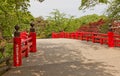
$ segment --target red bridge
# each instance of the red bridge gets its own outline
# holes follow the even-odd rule
[[[38,49],[37,53],[30,53],[28,52],[36,52],[36,46],[34,46],[34,42],[35,42],[33,38],[36,35],[34,29],[32,28],[31,27],[30,34],[26,35],[28,34],[25,32],[20,33],[19,34],[18,29],[20,27],[16,26],[15,38],[14,39],[18,38],[19,41],[15,40],[17,43],[14,44],[14,58],[14,64],[15,66],[19,66],[22,64],[22,67],[18,67],[16,68],[14,67],[12,68],[2,76],[117,76],[115,75],[119,76],[120,74],[120,62],[118,62],[120,59],[120,48],[110,48],[99,44],[97,43],[106,44],[110,46],[110,47],[119,46],[119,35],[116,35],[111,32],[110,32],[106,34],[97,33],[87,32],[78,32],[66,33],[68,32],[53,33],[52,36],[55,39],[37,39],[37,49]],[[23,51],[22,49],[26,46],[27,46],[25,50]],[[58,39],[60,38],[66,38],[64,39]],[[26,56],[28,56],[28,53],[30,54],[29,57]],[[86,41],[81,41],[83,40],[88,40]],[[26,57],[28,58],[22,58],[25,57]],[[22,60],[23,61],[23,65],[22,62]],[[93,44],[96,43],[95,45]]]

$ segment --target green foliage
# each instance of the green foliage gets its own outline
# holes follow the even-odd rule
[[[95,22],[101,19],[106,19],[106,16],[103,15],[99,16],[95,14],[91,15],[87,15],[80,18],[79,19],[79,20],[81,24],[82,25],[87,24],[91,22]]]
[[[109,3],[109,0],[81,0],[81,4],[79,8],[80,9],[84,9],[92,7],[98,4],[98,3],[102,3],[106,4]]]
[[[120,18],[120,0],[115,0],[111,2],[109,7],[107,11],[107,12],[109,16],[109,18],[114,19],[115,19],[119,20]]]
[[[0,33],[1,31],[3,36],[7,36],[12,37],[12,34],[14,30],[14,26],[18,24],[18,26],[19,24],[21,28],[26,28],[26,29],[30,26],[28,25],[31,19],[33,19],[33,17],[28,10],[29,5],[30,6],[29,2],[31,1],[29,0],[0,0]]]
[[[81,0],[81,4],[79,8],[79,9],[83,9],[84,11],[84,9],[92,7],[100,3],[107,4],[109,4],[109,8],[108,8],[106,13],[107,13],[110,19],[118,19],[119,21],[120,17],[120,0]]]
[[[21,30],[22,29],[26,29],[25,28],[27,29],[29,27],[29,23],[32,18],[33,20],[33,16],[29,13],[31,12],[28,12],[28,7],[30,6],[29,3],[30,0],[0,0],[0,33],[2,33],[2,34],[1,38],[3,38],[2,42],[0,42],[1,45],[3,41],[4,42],[3,40],[7,39],[10,40],[12,39],[12,35],[14,31],[14,27],[16,24],[20,25]],[[9,56],[10,55],[11,57],[12,53],[12,45],[11,43],[7,43],[6,41],[5,46],[5,56]],[[0,59],[2,57],[1,53],[0,55]],[[0,45],[1,49],[3,46]]]
[[[5,52],[6,56],[12,56],[13,52],[13,44],[11,43],[7,43],[5,49],[6,54]]]
[[[100,32],[103,33],[107,33],[109,29],[109,28],[108,24],[105,24],[100,27]]]
[[[34,19],[34,22],[37,34],[38,38],[45,37],[44,32],[45,29],[48,23],[46,20],[45,21],[43,17],[38,17]]]
[[[6,57],[11,57],[13,52],[13,44],[11,43],[6,43],[5,50],[4,54],[3,52],[4,56],[3,56],[1,52],[0,54],[0,59]]]
[[[54,32],[59,32],[63,31],[68,32],[72,32],[77,31],[78,28],[80,28],[80,26],[87,24],[91,22],[95,22],[99,20],[100,19],[106,19],[106,16],[102,15],[103,16],[99,16],[95,14],[91,15],[87,15],[79,18],[74,18],[76,17],[72,16],[68,18],[67,19],[66,14],[62,13],[58,10],[55,10],[49,14],[51,14],[51,16],[48,16],[47,20],[45,20],[41,17],[35,18],[35,19],[34,21],[37,33],[37,36],[41,38],[47,37],[51,37],[51,33]]]
[[[57,9],[52,12],[51,13],[52,16],[49,16],[47,20],[48,22],[48,26],[46,28],[45,33],[48,38],[51,34],[53,32],[67,31],[69,32],[74,30],[76,27],[75,28],[77,21],[75,24],[74,16],[72,16],[69,18],[66,17],[66,14],[62,13],[58,10]]]
[[[81,4],[79,8],[80,9],[84,9],[92,7],[100,3],[106,4],[109,3],[109,0],[81,0]]]

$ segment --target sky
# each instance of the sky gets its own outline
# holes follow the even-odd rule
[[[45,1],[41,3],[36,0],[30,0],[30,3],[31,7],[30,5],[29,10],[34,17],[44,16],[43,17],[45,18],[51,14],[49,13],[53,11],[53,9],[57,9],[62,13],[64,13],[68,15],[69,17],[69,15],[77,17],[80,17],[85,15],[94,14],[103,15],[101,14],[105,13],[106,8],[107,10],[107,6],[105,5],[101,5],[103,4],[97,5],[98,6],[94,7],[94,10],[91,10],[89,9],[85,11],[81,11],[78,9],[80,5],[80,0],[45,0]]]

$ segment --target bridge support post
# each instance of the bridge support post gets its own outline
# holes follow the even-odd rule
[[[13,54],[13,64],[15,67],[20,66],[22,65],[22,61],[21,48],[21,43],[20,32],[18,32],[19,28],[20,27],[16,25],[15,28],[16,32],[15,30],[13,41],[14,41],[13,46],[14,49]]]
[[[34,25],[33,23],[29,24],[31,25],[30,31],[30,35],[32,38],[32,46],[30,52],[36,52],[37,51],[36,46],[36,34],[35,30]]]
[[[110,47],[114,47],[114,33],[112,32],[108,32],[108,46]]]

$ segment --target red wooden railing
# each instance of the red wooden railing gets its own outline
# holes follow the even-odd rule
[[[14,41],[14,45],[13,48],[14,46],[13,57],[13,65],[17,67],[17,66],[21,66],[22,64],[22,58],[24,57],[28,57],[29,52],[36,52],[36,35],[35,31],[33,27],[33,24],[31,24],[30,32],[28,35],[27,32],[18,32],[19,28],[18,26],[15,26],[16,32],[15,30],[13,41]]]
[[[64,38],[77,39],[81,40],[92,41],[94,43],[106,44],[110,47],[120,47],[120,35],[115,34],[112,32],[108,32],[107,34],[101,33],[87,32],[72,32],[70,33],[66,32],[62,32],[58,33],[53,32],[52,34],[52,38]]]

